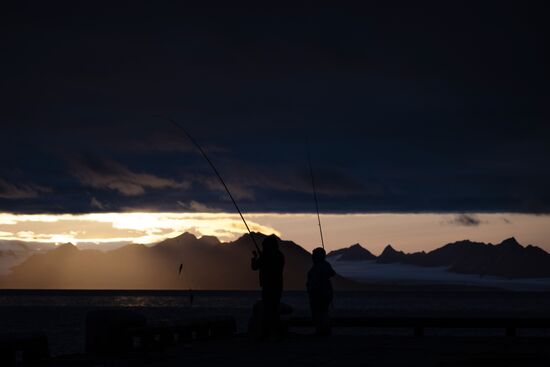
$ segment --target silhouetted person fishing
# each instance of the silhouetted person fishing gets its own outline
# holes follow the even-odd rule
[[[279,249],[277,236],[271,235],[264,239],[262,246],[263,249],[260,254],[253,250],[253,257],[251,260],[251,265],[252,269],[259,272],[260,285],[262,289],[262,310],[261,333],[260,338],[271,337],[276,338],[280,336],[280,331],[279,308],[283,287],[283,270],[285,262],[284,256]]]
[[[331,265],[326,260],[326,253],[324,249],[319,247],[313,250],[312,254],[313,266],[309,271],[307,277],[307,289],[309,297],[311,313],[314,322],[316,326],[316,333],[319,335],[330,335],[330,330],[329,307],[333,298],[333,290],[331,282],[331,278],[336,274]]]

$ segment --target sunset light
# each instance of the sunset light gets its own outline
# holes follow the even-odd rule
[[[426,251],[459,239],[467,239],[497,243],[505,238],[515,236],[524,244],[532,243],[550,250],[550,216],[507,213],[453,214],[427,213],[380,213],[376,214],[326,214],[321,217],[325,228],[325,241],[328,249],[336,249],[359,242],[378,254],[388,243],[406,252]],[[130,243],[151,244],[189,232],[199,236],[216,236],[222,241],[232,241],[247,232],[237,213],[202,213],[120,212],[115,213],[61,214],[24,214],[0,213],[0,240],[34,242],[61,244],[66,243],[93,245],[121,245]],[[268,234],[272,233],[282,238],[291,239],[310,250],[320,244],[314,215],[309,213],[251,213],[246,216],[251,230]]]

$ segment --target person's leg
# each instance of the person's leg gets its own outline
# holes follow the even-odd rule
[[[276,330],[277,325],[278,326],[276,321],[278,316],[278,303],[277,294],[276,290],[268,288],[263,291],[264,317],[264,335],[267,337],[273,336]]]
[[[262,306],[261,329],[261,338],[263,339],[269,337],[270,332],[271,314],[271,299],[269,289],[262,288]]]
[[[331,334],[330,319],[329,313],[330,299],[323,299],[320,303],[320,317],[319,315],[320,321],[319,320],[320,330],[320,334],[326,336],[327,336]]]
[[[274,292],[274,297],[275,295],[273,306],[273,324],[272,322],[273,330],[272,334],[275,338],[279,339],[282,335],[281,331],[280,310],[280,306],[282,295],[282,286],[281,288],[277,288],[276,292]]]
[[[321,330],[321,323],[320,304],[320,300],[318,295],[312,292],[309,296],[310,304],[310,308],[311,312],[312,320],[315,326],[316,334],[319,334]]]
[[[250,337],[256,340],[261,340],[263,337],[264,320],[263,307],[263,299],[255,303],[253,307],[252,314],[249,323],[248,328],[248,332]]]

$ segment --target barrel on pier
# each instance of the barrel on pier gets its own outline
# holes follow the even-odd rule
[[[42,334],[0,334],[0,366],[15,366],[35,364],[49,357],[48,341],[46,336]]]
[[[136,328],[145,326],[146,322],[146,318],[142,315],[134,311],[117,309],[101,309],[88,312],[86,320],[86,352],[92,354],[121,354],[129,351],[133,348],[132,340],[129,336],[129,330]]]

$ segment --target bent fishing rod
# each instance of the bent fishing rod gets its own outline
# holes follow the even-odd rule
[[[306,143],[307,155],[310,173],[313,194],[316,208],[318,223],[320,234],[321,242],[323,250],[325,249],[324,242],[322,227],[321,223],[320,216],[318,201],[315,183],[312,163],[311,158],[309,143],[309,142],[306,138]],[[334,310],[334,304],[332,299],[330,303],[332,309]]]
[[[310,173],[312,187],[315,204],[317,215],[319,229],[322,247],[323,249],[325,248],[322,227],[321,223],[320,216],[318,201],[316,190],[315,182],[312,164],[310,151],[309,142],[310,141],[306,140],[307,154],[308,161]]]
[[[185,135],[200,152],[205,159],[208,163],[223,186],[225,190],[229,196],[232,202],[241,218],[258,253],[261,253],[261,251],[239,207],[229,189],[222,177],[199,143],[196,141],[182,125],[173,119],[163,116],[159,116],[168,121],[169,121],[181,130]]]

